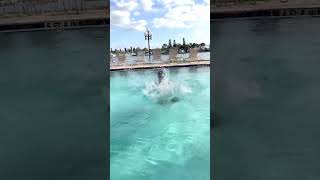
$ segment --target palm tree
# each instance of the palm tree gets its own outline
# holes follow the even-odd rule
[[[168,48],[167,44],[163,44],[162,47],[162,49],[167,49]]]

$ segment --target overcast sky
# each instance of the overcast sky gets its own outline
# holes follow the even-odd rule
[[[168,44],[168,39],[176,40],[176,43],[182,43],[182,38],[185,38],[186,43],[204,43],[209,44],[210,40],[210,8],[209,4],[210,0],[110,0],[111,9],[110,13],[111,19],[110,18],[111,25],[110,32],[111,48],[116,49],[133,46],[134,47],[147,47],[147,42],[144,38],[144,33],[147,27],[152,31],[153,37],[151,41],[151,48],[161,47],[164,43]]]

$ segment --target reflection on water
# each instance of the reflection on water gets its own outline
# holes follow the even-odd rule
[[[215,91],[214,148],[214,180],[226,180],[231,179],[244,180],[271,179],[276,180],[291,179],[315,179],[319,177],[318,168],[320,145],[318,141],[320,134],[318,129],[320,125],[318,108],[320,98],[319,94],[320,90],[319,56],[313,53],[320,48],[320,39],[314,37],[320,29],[320,18],[291,18],[271,19],[233,20],[213,22],[211,28],[215,37],[214,45],[215,49]]]

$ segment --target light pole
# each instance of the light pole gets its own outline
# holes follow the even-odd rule
[[[148,51],[149,53],[148,52],[149,56],[149,62],[150,60],[150,41],[152,38],[152,34],[150,30],[151,29],[147,29],[145,33],[144,32],[145,38],[145,40],[148,40]]]

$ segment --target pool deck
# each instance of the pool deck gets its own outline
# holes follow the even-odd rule
[[[147,69],[162,68],[162,67],[166,68],[183,67],[201,66],[210,66],[210,60],[200,60],[196,61],[188,62],[170,63],[164,63],[146,64],[136,64],[132,65],[116,66],[112,66],[110,67],[110,71],[117,71],[126,70],[143,69]]]

